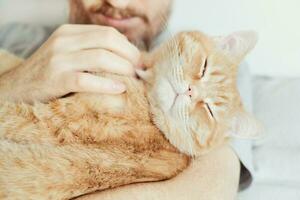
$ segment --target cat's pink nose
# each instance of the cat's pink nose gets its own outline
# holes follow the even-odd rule
[[[185,92],[185,96],[186,95],[190,97],[193,97],[193,91],[191,87],[189,86],[188,90]]]

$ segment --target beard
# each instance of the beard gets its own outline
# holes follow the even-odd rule
[[[135,27],[137,28],[117,28],[120,32],[127,36],[128,39],[141,50],[148,50],[149,47],[153,39],[163,31],[166,26],[169,17],[171,12],[170,7],[165,13],[161,13],[161,15],[155,16],[159,19],[152,19],[135,7],[132,6],[125,9],[120,9],[113,7],[104,1],[95,3],[94,5],[90,5],[89,8],[85,8],[81,0],[70,0],[70,11],[69,22],[73,24],[90,24],[107,25],[102,21],[98,19],[95,15],[100,14],[116,19],[124,19],[133,17],[137,17],[142,20],[143,28]]]

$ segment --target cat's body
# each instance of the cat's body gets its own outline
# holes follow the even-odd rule
[[[151,121],[147,100],[145,97],[143,84],[133,78],[118,77],[127,83],[128,92],[119,96],[84,94],[78,94],[53,101],[48,104],[37,103],[33,105],[2,102],[0,116],[0,199],[21,199],[25,195],[30,199],[67,199],[97,190],[101,190],[135,182],[156,181],[171,178],[184,169],[188,164],[189,158],[176,150],[164,137]]]
[[[25,196],[29,199],[67,199],[98,190],[106,189],[136,182],[155,181],[171,178],[186,168],[189,162],[189,157],[179,152],[176,147],[182,152],[192,156],[204,154],[210,149],[226,142],[230,131],[239,132],[242,123],[236,119],[242,114],[242,105],[235,85],[236,67],[244,54],[252,48],[250,42],[246,49],[230,56],[234,59],[230,60],[217,50],[212,40],[198,32],[183,33],[148,55],[145,62],[150,66],[149,71],[137,73],[144,81],[134,79],[136,78],[113,76],[127,84],[127,92],[118,96],[91,94],[75,94],[71,96],[51,101],[49,104],[35,103],[34,105],[0,102],[0,198],[11,199],[21,199]],[[221,96],[225,99],[213,108],[214,100]],[[248,35],[237,34],[246,41]],[[226,70],[215,66],[219,64],[231,70]],[[216,92],[205,92],[204,86]],[[209,76],[219,77],[219,83]],[[203,79],[204,74],[209,80]]]

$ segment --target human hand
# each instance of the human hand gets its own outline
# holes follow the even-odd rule
[[[45,42],[41,48],[34,53],[31,57],[18,67],[5,74],[0,77],[0,99],[15,101],[23,101],[27,102],[40,101],[45,101],[65,95],[72,92],[91,92],[113,94],[123,93],[126,89],[125,85],[120,82],[102,77],[96,76],[87,72],[107,72],[125,75],[134,75],[134,67],[138,65],[140,54],[137,48],[130,43],[126,37],[113,28],[109,27],[93,25],[63,25],[55,31],[49,39]]]

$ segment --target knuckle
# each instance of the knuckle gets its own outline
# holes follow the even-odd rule
[[[54,66],[57,66],[59,62],[59,58],[60,59],[57,55],[54,55],[50,57],[49,60],[49,67],[52,69],[56,67]]]
[[[108,27],[104,32],[104,36],[106,40],[111,40],[116,38],[120,34],[116,29],[112,27]]]
[[[65,25],[61,25],[55,32],[56,34],[60,34],[64,33],[72,27],[72,25],[68,24],[63,24]]]
[[[80,91],[83,87],[83,80],[82,76],[78,73],[77,72],[74,76],[74,87],[79,89]]]
[[[100,49],[96,51],[95,54],[98,59],[101,60],[105,59],[107,56],[106,52],[104,50]]]
[[[71,74],[66,72],[65,72],[60,76],[64,78],[60,80],[60,84],[62,89],[66,92],[68,93],[69,92],[75,92],[76,90],[75,82],[74,79],[76,77]]]
[[[63,64],[63,57],[60,55],[52,55],[49,59],[49,68],[52,69],[56,69]]]
[[[116,34],[119,33],[116,28],[112,27],[107,27],[107,31],[112,34]]]
[[[55,51],[61,48],[64,42],[64,38],[60,35],[57,35],[53,37],[51,43],[51,50],[54,51]]]
[[[58,36],[57,36],[53,38],[52,39],[51,43],[50,44],[50,49],[51,49],[53,54],[55,54],[55,53],[68,50],[70,46],[74,43],[74,37],[72,36],[64,36],[60,35]]]

